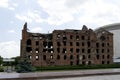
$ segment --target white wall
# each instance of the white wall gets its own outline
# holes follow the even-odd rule
[[[114,58],[119,57],[120,57],[120,29],[116,30],[111,30],[110,33],[111,31],[114,35],[113,34],[113,38],[114,42],[113,40],[114,44]]]

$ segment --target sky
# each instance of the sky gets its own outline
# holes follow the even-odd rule
[[[28,24],[28,28],[30,32],[34,32],[45,33],[51,32],[56,29],[81,29],[83,25],[85,25],[89,28],[95,29],[101,26],[114,23],[119,23],[120,21],[120,1],[118,0],[0,0],[0,56],[1,56],[5,58],[9,58],[17,56],[21,55],[20,54],[20,45],[21,35],[21,31],[23,28],[24,23],[27,22]]]

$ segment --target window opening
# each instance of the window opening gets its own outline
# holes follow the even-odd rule
[[[59,60],[60,59],[60,55],[57,55],[57,59]]]
[[[39,60],[39,56],[37,54],[36,56],[36,60]]]
[[[82,40],[86,39],[84,38],[86,37],[82,36]]]
[[[88,47],[92,46],[90,44],[90,42],[87,42]]]
[[[83,60],[86,59],[84,54],[82,57]]]
[[[73,53],[73,48],[70,48],[70,53]]]
[[[73,37],[74,36],[70,35],[70,39],[73,39]]]
[[[74,43],[70,42],[70,46],[73,46],[73,44]]]
[[[57,52],[60,53],[60,48],[57,48]]]
[[[46,55],[43,55],[43,60],[46,60]]]
[[[88,49],[88,53],[91,53],[91,49]]]
[[[79,36],[76,36],[76,40],[79,40]]]
[[[39,44],[39,41],[36,41],[36,46],[40,45]]]
[[[82,46],[84,46],[84,42],[82,42]]]
[[[31,45],[32,44],[30,39],[27,40],[27,45]]]
[[[61,46],[60,42],[57,42],[57,46]]]
[[[63,48],[63,53],[67,53],[66,48]]]
[[[26,50],[28,52],[32,53],[32,48],[31,47],[27,47]]]
[[[37,47],[35,52],[38,53],[39,53],[39,49]]]
[[[96,55],[97,59],[99,59],[99,55]]]
[[[76,49],[76,53],[79,53],[80,51],[80,49]]]
[[[96,43],[96,47],[98,48],[99,47],[99,43]]]
[[[53,55],[52,56],[51,54],[50,59],[53,59]]]
[[[70,59],[73,59],[73,55],[70,55]]]
[[[79,42],[76,42],[76,46],[79,46]]]
[[[84,51],[86,50],[82,49],[82,53],[86,52]]]
[[[65,54],[64,56],[64,60],[66,60],[67,56]]]

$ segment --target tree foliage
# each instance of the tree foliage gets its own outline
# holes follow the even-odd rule
[[[20,59],[18,65],[16,66],[16,70],[18,73],[22,73],[35,71],[35,69],[32,65],[30,61],[26,55],[24,57]]]
[[[0,55],[0,66],[3,62],[3,59]]]
[[[15,60],[13,63],[13,65],[16,65],[14,66],[18,65],[18,64],[20,60],[20,56],[15,57],[11,58]]]

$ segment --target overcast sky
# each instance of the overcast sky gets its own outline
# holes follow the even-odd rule
[[[120,1],[118,0],[0,0],[0,55],[5,58],[9,58],[11,57],[20,55],[20,47],[21,31],[25,22],[29,23],[28,24],[29,31],[34,32],[46,33],[51,32],[55,29],[81,29],[82,27],[82,25],[87,25],[89,29],[90,28],[94,29],[104,25],[115,23],[119,23],[120,21]]]

